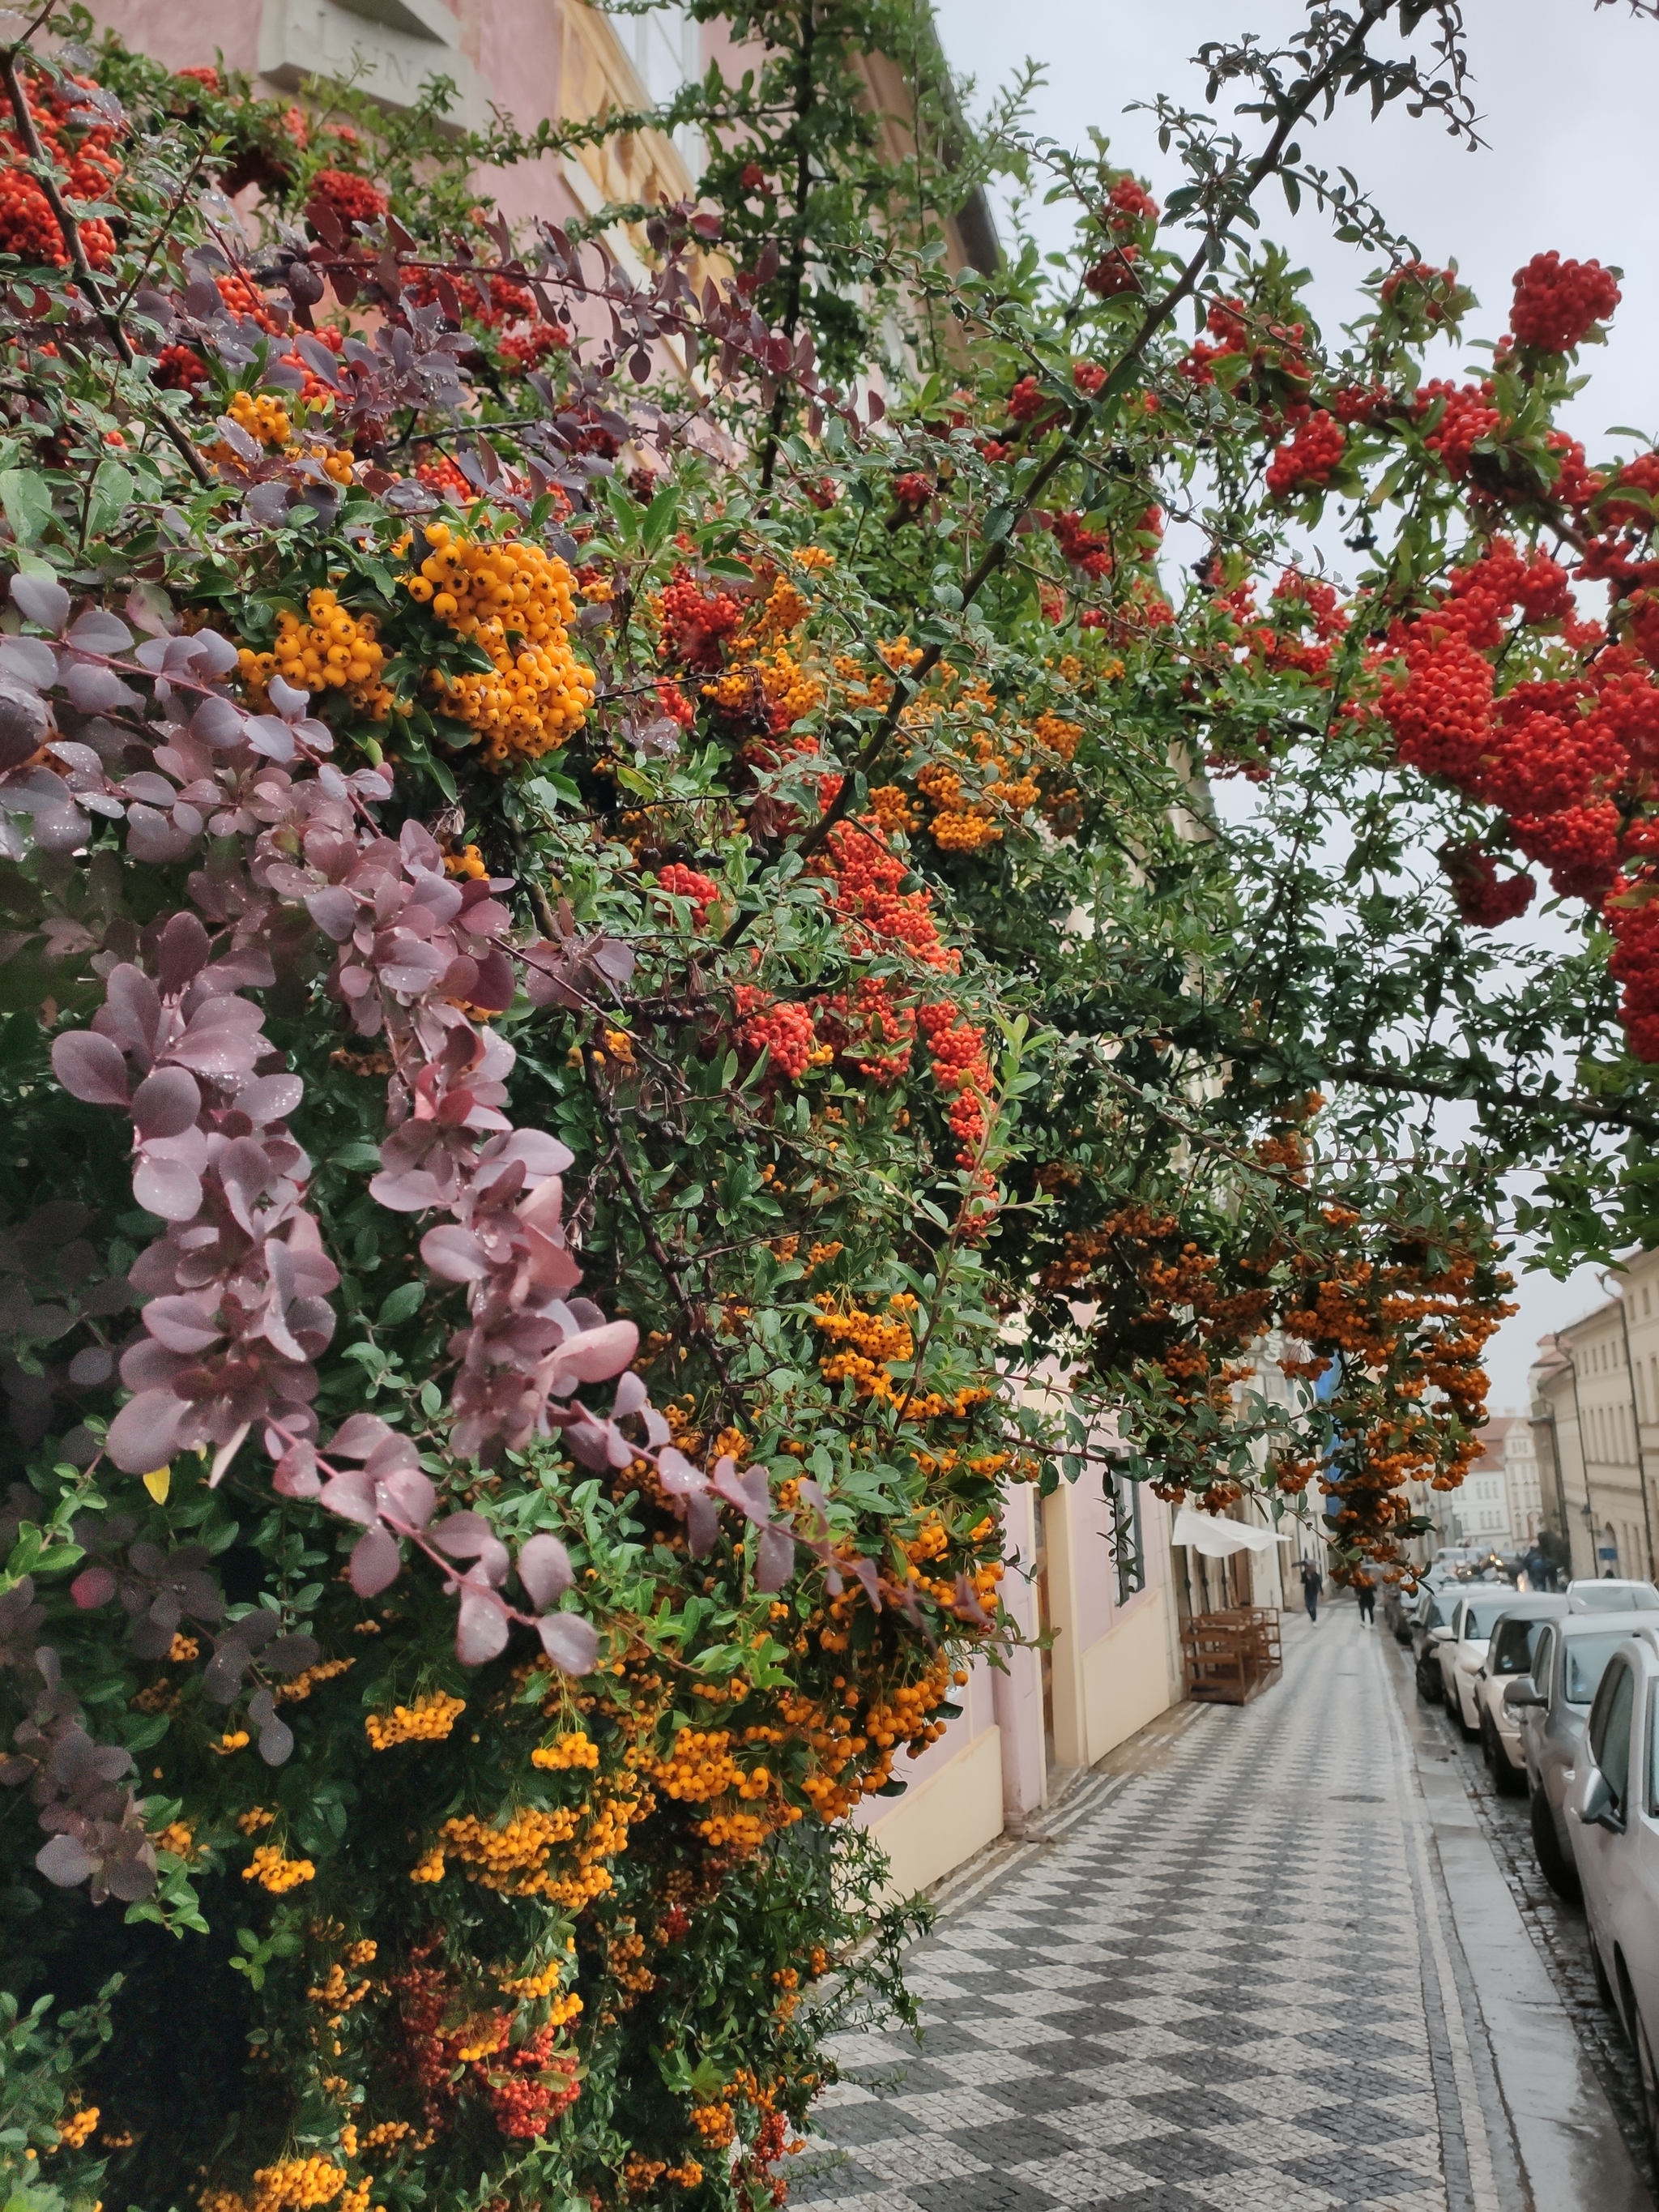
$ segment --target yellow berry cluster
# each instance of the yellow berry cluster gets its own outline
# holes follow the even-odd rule
[[[629,2197],[639,2197],[647,2194],[661,2181],[688,2189],[698,2186],[703,2177],[703,2168],[698,2160],[690,2158],[673,2166],[661,2160],[651,2160],[637,2151],[629,2151],[625,2160],[623,2173],[623,2186]]]
[[[581,1730],[560,1734],[550,1745],[538,1747],[531,1753],[531,1764],[540,1769],[554,1771],[574,1768],[597,1769],[600,1759],[598,1746]]]
[[[243,1870],[243,1880],[255,1881],[274,1895],[284,1893],[314,1878],[316,1868],[309,1859],[289,1860],[275,1844],[257,1847],[251,1864]]]
[[[1073,758],[1083,734],[1082,726],[1051,712],[1046,712],[1037,716],[1032,726],[1034,737],[1046,748],[1068,764]]]
[[[277,1703],[304,1701],[315,1686],[345,1674],[355,1662],[348,1656],[321,1662],[304,1671],[277,1688],[275,1693]]]
[[[288,445],[293,434],[291,417],[283,402],[268,395],[240,391],[234,394],[227,411],[233,421],[258,442],[275,448]]]
[[[914,1356],[915,1341],[909,1319],[917,1302],[910,1293],[899,1293],[889,1301],[889,1315],[884,1317],[854,1306],[844,1311],[837,1310],[833,1296],[824,1292],[814,1301],[821,1310],[813,1325],[840,1349],[820,1358],[819,1365],[825,1380],[832,1383],[851,1378],[860,1398],[892,1399],[896,1393],[887,1369],[891,1363],[908,1360]]]
[[[390,712],[393,695],[380,679],[386,655],[378,639],[378,623],[372,615],[355,616],[342,606],[333,591],[319,586],[308,594],[307,622],[287,608],[279,613],[274,649],[260,653],[245,647],[239,651],[241,679],[251,704],[266,705],[269,683],[274,674],[295,689],[313,693],[324,689],[343,689],[352,704],[374,720],[384,720]]]
[[[276,1817],[274,1811],[260,1807],[253,1807],[237,1817],[236,1825],[244,1836],[251,1836],[261,1829],[273,1824]]]
[[[79,2148],[84,2145],[96,2128],[100,2118],[100,2108],[96,2106],[85,2106],[59,2124],[58,2130],[58,2146]]]
[[[153,1839],[157,1848],[183,1858],[191,1856],[193,1846],[193,1831],[186,1822],[174,1820],[156,1832]]]
[[[313,2208],[332,2203],[345,2193],[347,2203],[350,2199],[346,2172],[325,2157],[315,2156],[283,2161],[254,2172],[252,2197],[246,2200],[233,2191],[206,2190],[199,2198],[202,2212],[313,2212]]]
[[[598,680],[575,657],[566,634],[574,615],[572,577],[565,562],[530,544],[510,541],[491,545],[454,536],[447,524],[434,522],[425,532],[429,550],[416,572],[404,580],[410,595],[458,635],[481,647],[493,665],[490,672],[450,676],[434,671],[430,678],[444,710],[479,732],[485,762],[498,769],[558,750],[586,720]]]
[[[463,1698],[435,1692],[416,1698],[411,1705],[397,1705],[389,1715],[368,1715],[365,1720],[365,1732],[373,1748],[379,1752],[410,1741],[431,1741],[447,1739],[466,1704]]]
[[[355,482],[356,457],[349,448],[332,448],[321,445],[313,445],[306,448],[307,458],[322,462],[325,475],[335,483],[343,486]]]
[[[366,1978],[354,1987],[349,1984],[343,1964],[336,1961],[321,1984],[307,1990],[308,1997],[321,2007],[329,2016],[329,2024],[333,2027],[349,2010],[368,1996],[372,1984]]]
[[[743,712],[760,704],[776,712],[776,718],[786,727],[813,711],[823,700],[826,690],[821,681],[805,670],[781,644],[767,657],[740,662],[702,687],[703,696],[727,712]]]

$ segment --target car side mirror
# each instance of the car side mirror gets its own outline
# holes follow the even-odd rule
[[[1542,1708],[1548,1701],[1539,1691],[1530,1675],[1523,1675],[1511,1681],[1505,1688],[1503,1701],[1506,1709],[1512,1711],[1525,1708]]]
[[[1437,1644],[1443,1643],[1451,1638],[1452,1632],[1449,1625],[1443,1625],[1432,1627],[1429,1632],[1431,1641]]]
[[[1582,1824],[1597,1826],[1613,1833],[1623,1833],[1625,1822],[1610,1784],[1599,1768],[1594,1768],[1586,1786],[1580,1817]]]

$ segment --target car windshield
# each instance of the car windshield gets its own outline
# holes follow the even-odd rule
[[[1630,1632],[1626,1631],[1567,1637],[1565,1642],[1565,1695],[1570,1703],[1588,1705],[1592,1702],[1611,1656],[1628,1637]]]
[[[1576,1610],[1595,1612],[1611,1612],[1659,1610],[1659,1590],[1650,1584],[1608,1582],[1604,1583],[1582,1583],[1574,1586],[1571,1600]]]
[[[1515,1604],[1515,1594],[1510,1590],[1501,1596],[1470,1600],[1465,1605],[1461,1636],[1465,1639],[1484,1639],[1490,1637],[1493,1626]]]

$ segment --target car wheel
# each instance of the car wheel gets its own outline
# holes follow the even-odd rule
[[[1644,2021],[1627,1981],[1624,1980],[1627,2019],[1636,2051],[1646,2139],[1651,2153],[1659,2157],[1659,2073],[1656,2069],[1652,2051]]]
[[[1490,1713],[1483,1710],[1481,1729],[1483,1748],[1494,1787],[1498,1794],[1508,1796],[1518,1795],[1523,1786],[1522,1779],[1512,1767]]]
[[[1592,1929],[1588,1935],[1591,1963],[1598,1996],[1604,2008],[1618,2015],[1619,2008],[1613,1987],[1607,1974],[1594,1933]]]
[[[1547,1884],[1559,1896],[1571,1903],[1579,1902],[1581,1893],[1576,1870],[1562,1850],[1545,1790],[1540,1787],[1530,1794],[1530,1826],[1539,1867]]]

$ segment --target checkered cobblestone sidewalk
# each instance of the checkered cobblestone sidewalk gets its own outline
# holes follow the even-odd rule
[[[843,2074],[817,2116],[828,2141],[802,2156],[791,2203],[864,2212],[1316,2212],[1361,2204],[1372,2212],[1504,2212],[1480,2110],[1491,2095],[1439,1901],[1431,1885],[1411,1754],[1385,1675],[1380,1639],[1342,1608],[1291,1645],[1284,1682],[1248,1707],[1202,1711],[1157,1767],[1111,1785],[979,1901],[947,1916],[911,1960],[923,2031],[842,2039]]]

